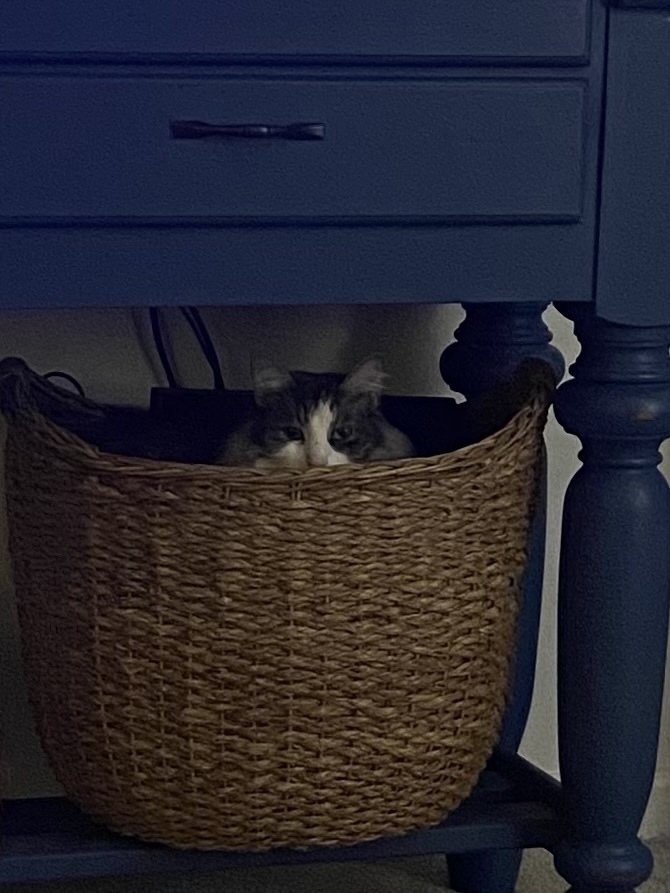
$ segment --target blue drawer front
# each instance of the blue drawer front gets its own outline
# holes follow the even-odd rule
[[[430,227],[351,227],[55,228],[25,228],[0,231],[1,307],[134,306],[148,304],[290,304],[471,302],[590,300],[593,263],[593,215],[585,224],[563,226],[522,225]]]
[[[0,52],[13,55],[52,54],[69,57],[78,54],[144,55],[187,54],[298,58],[329,57],[396,57],[480,60],[506,59],[523,64],[534,59],[577,61],[587,58],[590,0],[340,0],[336,4],[310,0],[292,0],[288,3],[259,0],[120,0],[4,0],[0,7]]]
[[[224,219],[229,222],[349,220],[389,222],[430,218],[437,223],[506,221],[565,222],[580,220],[583,198],[586,83],[578,80],[367,80],[333,79],[309,80],[209,78],[37,77],[0,77],[0,105],[4,111],[0,142],[0,221],[53,220],[66,218],[167,220]],[[195,119],[224,123],[317,121],[325,125],[325,140],[313,142],[243,140],[179,140],[170,136],[170,120]]]

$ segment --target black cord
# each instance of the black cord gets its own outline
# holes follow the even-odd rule
[[[198,308],[196,307],[182,307],[181,311],[191,328],[197,340],[210,367],[213,376],[214,388],[220,390],[226,389],[217,352],[210,335]]]
[[[208,361],[216,378],[216,369],[220,378],[220,368],[217,354],[206,326],[198,308],[196,307],[181,308],[193,330]]]
[[[181,312],[191,328],[212,372],[214,388],[221,391],[226,389],[218,356],[211,337],[198,308],[194,307],[180,307]],[[156,350],[160,359],[169,387],[174,388],[178,387],[176,377],[172,368],[164,342],[161,328],[159,308],[152,306],[149,310],[152,332]]]
[[[71,375],[64,372],[54,370],[41,376],[47,380],[51,380],[53,378],[59,378],[64,380],[71,384],[80,396],[85,399],[86,395],[83,386]]]
[[[159,312],[159,308],[150,306],[149,311],[151,326],[155,347],[162,365],[166,379],[170,388],[177,388],[177,382],[166,350],[162,335]]]

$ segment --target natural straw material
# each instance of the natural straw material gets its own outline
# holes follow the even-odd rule
[[[33,410],[8,415],[7,484],[11,544],[28,679],[41,739],[56,774],[72,801],[114,830],[181,847],[252,849],[352,842],[436,824],[470,792],[495,745],[505,700],[547,401],[547,392],[538,388],[508,425],[478,444],[435,458],[300,472],[267,472],[131,460],[99,452]]]

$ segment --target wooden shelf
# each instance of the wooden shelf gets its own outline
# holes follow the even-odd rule
[[[438,853],[451,853],[492,848],[549,847],[559,838],[560,785],[520,758],[496,755],[470,798],[442,825],[400,838],[379,840],[347,847],[322,847],[305,851],[277,850],[261,853],[180,851],[113,834],[93,823],[66,799],[56,798],[6,801],[2,807],[2,825],[0,841],[0,884],[101,876],[223,870],[229,868],[341,861],[370,860]]]

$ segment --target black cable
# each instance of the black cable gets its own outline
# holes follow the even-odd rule
[[[182,313],[189,324],[197,340],[210,367],[213,376],[214,388],[220,390],[226,389],[217,352],[210,335],[198,308],[196,307],[181,307]]]
[[[213,344],[203,319],[198,308],[194,307],[181,308],[182,309],[198,340],[211,366],[218,367],[218,358]]]
[[[41,376],[47,380],[51,380],[53,378],[60,378],[72,385],[79,395],[81,397],[85,399],[86,395],[83,386],[71,375],[64,372],[54,370]]]
[[[225,385],[221,371],[219,359],[215,348],[206,326],[197,307],[189,307],[187,308],[182,308],[182,312],[190,325],[198,341],[212,372],[214,388],[221,390],[225,390]]]
[[[149,311],[151,326],[155,347],[162,365],[169,388],[177,388],[177,382],[165,346],[162,335],[159,312],[159,308],[150,306]]]

